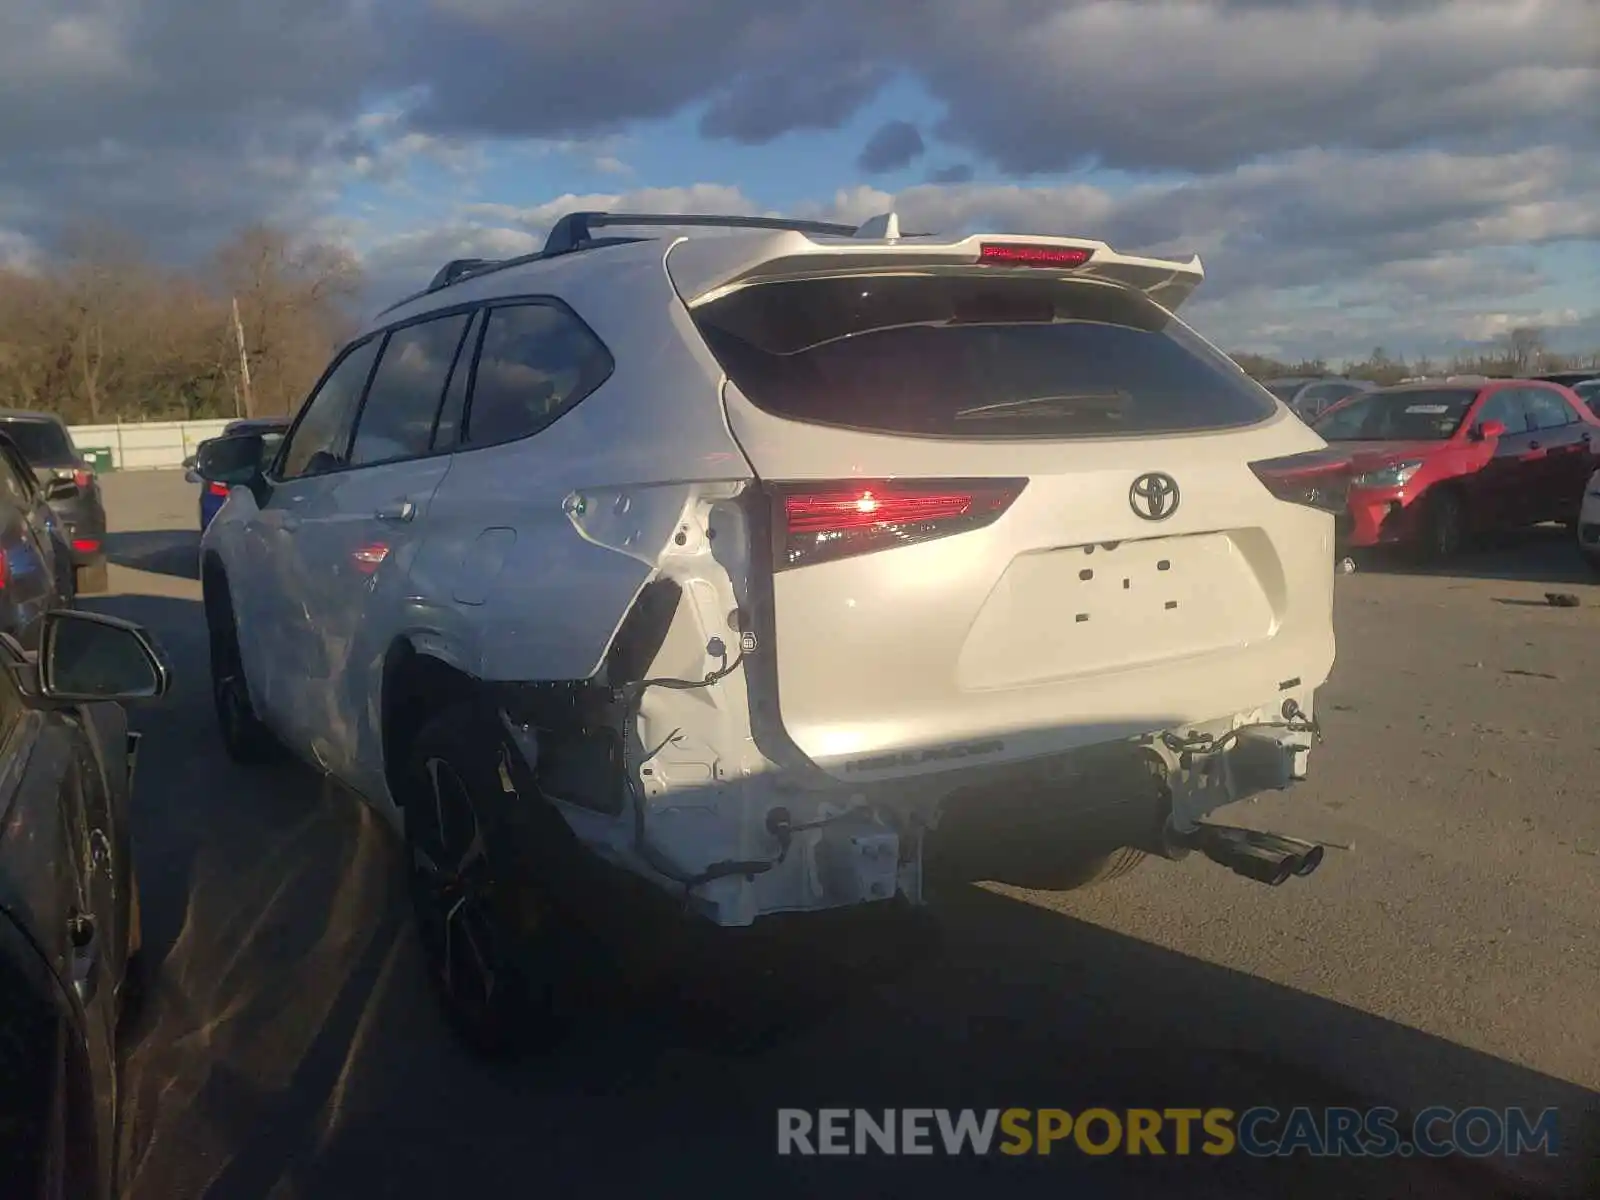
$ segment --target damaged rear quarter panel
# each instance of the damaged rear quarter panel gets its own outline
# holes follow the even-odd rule
[[[654,574],[697,497],[734,495],[753,473],[728,429],[720,398],[721,370],[706,351],[658,259],[624,255],[608,261],[597,251],[582,264],[552,264],[527,295],[557,295],[579,314],[611,350],[616,370],[601,387],[540,432],[515,442],[461,451],[430,506],[426,539],[413,565],[406,628],[411,639],[450,649],[453,659],[481,679],[495,681],[573,680],[593,677],[637,594]],[[488,530],[514,530],[514,539],[496,535],[494,562],[481,561],[480,538]]]

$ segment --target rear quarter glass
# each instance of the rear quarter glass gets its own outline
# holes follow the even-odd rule
[[[875,432],[969,440],[1061,439],[1172,433],[1253,425],[1278,411],[1268,395],[1233,363],[1143,294],[1108,284],[969,274],[869,275],[763,284],[742,289],[693,310],[703,338],[739,391],[759,408],[786,419]]]

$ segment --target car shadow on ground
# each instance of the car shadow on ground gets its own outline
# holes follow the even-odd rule
[[[1479,537],[1444,564],[1423,563],[1405,549],[1384,547],[1351,551],[1359,570],[1394,575],[1411,575],[1556,585],[1578,585],[1600,583],[1600,576],[1579,554],[1574,533],[1556,525],[1543,525],[1528,529],[1492,534]]]
[[[133,569],[187,579],[199,579],[199,552],[200,532],[193,530],[157,530],[149,531],[109,533],[106,538],[107,557],[113,563]]]
[[[881,932],[800,939],[789,957],[710,964],[679,988],[598,996],[553,1049],[517,1066],[486,1066],[457,1049],[432,1001],[407,916],[396,837],[373,812],[291,764],[243,771],[221,756],[209,706],[199,602],[146,595],[95,599],[91,607],[144,623],[173,655],[178,680],[166,701],[133,714],[146,737],[133,807],[148,939],[159,959],[136,1041],[126,1049],[123,1146],[131,1200],[479,1196],[542,1193],[827,1196],[962,1195],[1419,1197],[1581,1195],[1596,1182],[1579,1176],[1593,1093],[1385,1019],[1092,925],[983,888],[961,888],[940,905],[942,936],[919,955],[879,954]],[[1565,1183],[1560,1191],[1511,1184],[1472,1160],[1089,1156],[1064,1143],[1049,1157],[806,1159],[775,1154],[778,1108],[1127,1108],[1396,1105],[1562,1107],[1563,1156],[1521,1164]],[[717,1034],[752,1017],[780,1025],[779,1038],[750,1045]]]

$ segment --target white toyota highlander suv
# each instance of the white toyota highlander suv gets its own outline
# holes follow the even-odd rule
[[[1205,822],[1217,808],[1305,777],[1316,731],[1313,697],[1333,663],[1333,513],[1343,505],[1346,465],[1303,423],[1173,314],[1202,278],[1201,263],[1126,256],[1095,240],[1012,236],[902,236],[893,213],[856,227],[769,218],[573,213],[557,224],[544,251],[504,262],[451,262],[427,289],[384,312],[336,357],[269,462],[250,435],[205,444],[198,473],[233,488],[200,551],[216,704],[228,752],[250,762],[284,747],[388,812],[406,832],[422,939],[459,1025],[491,1048],[554,986],[553,913],[583,916],[624,886],[664,895],[715,926],[745,926],[768,914],[925,899],[925,866],[1062,887],[1122,873],[1148,852],[1174,858],[1194,849],[1267,884],[1316,868],[1320,846]]]

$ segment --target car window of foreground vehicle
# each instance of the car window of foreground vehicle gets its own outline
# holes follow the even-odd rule
[[[869,431],[973,440],[1152,434],[1253,425],[1277,411],[1257,384],[1159,305],[1131,290],[1095,283],[943,276],[869,275],[768,284],[746,288],[694,310],[699,328],[736,387],[756,406],[788,419]]]
[[[30,465],[38,467],[70,466],[76,461],[77,455],[65,428],[56,422],[45,419],[13,419],[0,421],[0,428],[14,441]]]
[[[1478,394],[1477,389],[1409,389],[1405,391],[1368,393],[1346,401],[1317,421],[1313,427],[1326,441],[1447,440],[1456,432]]]

